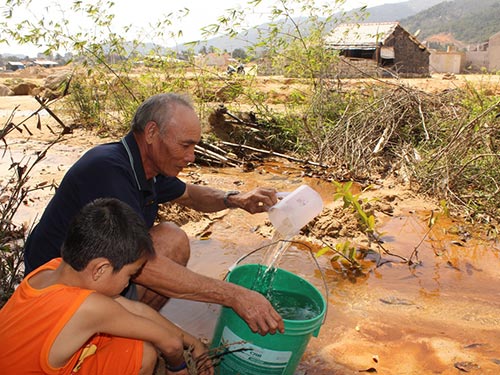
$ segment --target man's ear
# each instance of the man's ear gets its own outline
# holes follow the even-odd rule
[[[145,126],[144,130],[144,134],[145,138],[147,144],[151,144],[153,141],[156,135],[159,131],[159,128],[156,122],[152,121],[149,121]]]
[[[111,264],[108,259],[104,258],[97,258],[92,260],[89,264],[90,269],[93,281],[97,281],[103,276],[107,274],[105,273],[110,273],[114,270]]]

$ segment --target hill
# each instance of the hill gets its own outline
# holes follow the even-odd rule
[[[363,22],[392,22],[401,20],[417,14],[446,0],[422,0],[418,1],[412,0],[404,2],[391,4],[386,4],[368,8],[368,14],[366,18]],[[347,13],[352,15],[352,12]]]
[[[420,29],[419,39],[423,40],[435,35],[449,35],[451,40],[456,39],[458,43],[453,43],[460,47],[467,44],[487,41],[490,36],[500,31],[500,0],[412,0],[404,2],[375,6],[367,9],[366,17],[358,22],[386,22],[399,21],[404,28],[413,34]],[[269,24],[264,23],[253,28],[244,33],[240,33],[234,38],[222,36],[198,42],[194,47],[197,51],[204,45],[207,49],[211,46],[220,50],[232,51],[237,48],[244,48],[257,42],[259,33],[264,33],[271,28]],[[345,20],[355,15],[356,10],[352,10],[346,14]],[[307,22],[303,19],[298,19],[297,22]],[[177,48],[183,49],[183,46]]]
[[[455,0],[440,3],[405,19],[401,20],[401,25],[406,29],[413,33],[421,29],[419,37],[420,41],[436,34],[450,34],[456,39],[465,43],[474,43],[487,41],[490,36],[500,31],[500,0]]]

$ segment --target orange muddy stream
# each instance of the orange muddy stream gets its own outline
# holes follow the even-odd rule
[[[326,278],[328,289],[328,310],[326,319],[318,338],[312,338],[296,373],[309,375],[374,373],[387,374],[458,374],[464,372],[480,374],[500,374],[500,254],[498,245],[492,242],[484,242],[464,232],[458,224],[447,218],[439,217],[432,231],[428,232],[427,224],[430,204],[422,201],[411,201],[406,208],[404,198],[398,204],[393,216],[377,215],[377,229],[382,233],[386,248],[402,257],[409,257],[417,246],[421,265],[414,268],[400,262],[396,257],[382,256],[384,263],[376,268],[374,261],[364,260],[368,273],[354,282],[342,278],[332,267],[326,254],[318,259]],[[192,269],[213,277],[223,278],[229,267],[250,252],[270,243],[272,230],[265,214],[250,215],[240,210],[230,210],[210,224],[202,222],[188,224],[184,227],[192,239],[192,259],[189,265]],[[305,182],[321,193],[327,207],[335,205],[331,198],[334,190],[330,183],[300,178],[297,170],[273,171],[273,165],[266,171],[262,168],[244,174],[235,170],[198,170],[198,179],[221,188],[248,190],[256,186],[273,186],[282,191],[291,191]],[[217,319],[219,307],[210,304],[173,300],[161,312],[193,333],[210,339]],[[311,281],[321,292],[326,293],[321,276],[309,252],[302,246],[291,246],[279,265]],[[264,249],[244,259],[240,263],[255,263],[262,260]]]

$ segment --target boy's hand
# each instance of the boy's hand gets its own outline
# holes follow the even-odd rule
[[[214,375],[214,370],[212,360],[209,356],[208,350],[206,346],[200,340],[196,340],[194,344],[184,351],[184,357],[188,366],[189,374],[192,375],[198,374],[203,375]]]

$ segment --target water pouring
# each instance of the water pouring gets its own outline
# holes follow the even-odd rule
[[[226,345],[235,351],[225,356],[218,369],[220,375],[270,375],[274,374],[293,375],[311,337],[318,335],[326,313],[327,305],[326,300],[313,284],[302,278],[286,270],[274,267],[290,244],[290,239],[321,212],[323,208],[323,202],[320,195],[309,186],[303,185],[290,193],[278,193],[278,198],[283,198],[269,210],[269,218],[276,230],[274,246],[270,246],[261,264],[249,264],[232,267],[226,277],[227,281],[255,290],[264,295],[281,314],[285,325],[285,332],[262,336],[252,332],[242,319],[230,308],[223,307],[219,317],[212,342],[212,348]]]
[[[323,210],[323,201],[320,195],[308,185],[303,185],[292,192],[279,192],[277,195],[281,200],[269,209],[269,219],[276,230],[276,232],[273,238],[273,242],[276,242],[276,246],[270,247],[266,253],[262,264],[267,266],[267,271],[271,270],[277,264],[289,245],[289,241],[306,225],[318,215]]]

